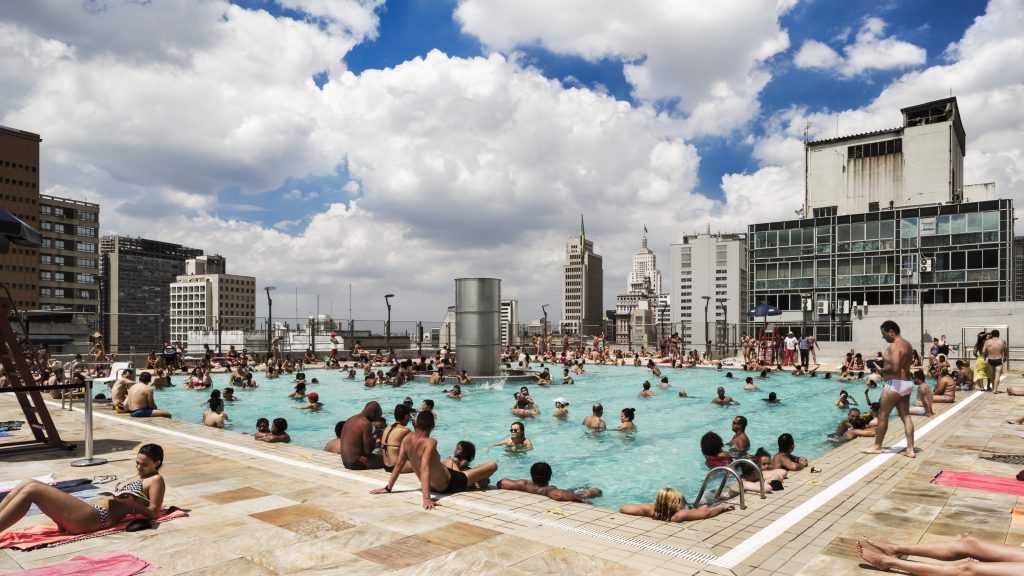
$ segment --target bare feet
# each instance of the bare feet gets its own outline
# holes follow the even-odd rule
[[[880,541],[876,541],[865,536],[862,536],[860,543],[865,543],[877,549],[885,555],[900,558],[905,558],[905,555],[898,554],[898,546],[890,543]]]
[[[879,447],[871,447],[873,448],[869,448],[861,450],[862,453],[869,454],[880,454],[884,451]]]
[[[915,458],[916,456],[915,451],[912,449],[906,449],[902,451],[901,450],[900,455],[910,458]]]
[[[886,571],[890,570],[891,566],[890,561],[892,557],[881,553],[870,550],[864,547],[860,541],[855,546],[855,547],[859,556],[867,563],[881,570]]]

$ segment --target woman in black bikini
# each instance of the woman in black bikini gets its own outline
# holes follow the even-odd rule
[[[408,423],[411,417],[412,410],[410,406],[403,403],[395,405],[394,412],[395,421],[385,429],[381,439],[381,445],[385,471],[391,472],[397,460],[403,438],[411,432],[408,428]],[[408,473],[413,471],[411,460],[406,462],[400,473]]]
[[[139,477],[116,488],[113,496],[104,496],[89,502],[85,502],[52,486],[33,480],[21,482],[0,502],[0,531],[5,530],[23,518],[34,503],[41,511],[57,524],[58,528],[68,533],[79,534],[105,529],[119,522],[128,514],[138,514],[149,520],[156,519],[162,506],[165,489],[164,479],[159,473],[163,458],[163,449],[157,444],[146,444],[139,449],[135,464]]]

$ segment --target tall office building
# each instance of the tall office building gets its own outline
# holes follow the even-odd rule
[[[500,303],[500,337],[502,346],[515,346],[521,343],[518,318],[518,300],[514,299],[502,299]]]
[[[561,326],[562,333],[580,335],[595,335],[601,332],[603,325],[603,278],[602,257],[594,252],[593,242],[578,236],[570,236],[566,243],[566,262],[563,268],[563,304]],[[581,250],[581,239],[583,243]]]
[[[170,334],[171,341],[188,344],[190,331],[242,330],[251,331],[255,329],[255,277],[226,274],[226,259],[219,255],[203,255],[185,261],[185,274],[177,276],[176,281],[170,284],[169,306]]]
[[[40,249],[40,309],[72,312],[83,317],[90,316],[93,323],[98,313],[99,299],[99,218],[100,208],[98,204],[51,196],[41,195],[39,228],[44,240]]]
[[[11,128],[0,126],[0,209],[5,210],[35,229],[39,230],[39,151],[41,139],[39,135]],[[38,309],[39,300],[39,254],[38,249],[12,245],[7,253],[0,255],[0,278],[9,291],[16,307],[21,311]]]
[[[714,343],[736,343],[739,324],[744,321],[747,310],[747,243],[745,234],[719,234],[703,233],[682,236],[681,243],[671,245],[671,320],[674,327],[678,326],[681,340],[688,345],[703,348],[704,343],[710,340]]]
[[[631,334],[636,339],[642,338],[645,343],[655,338],[659,322],[666,317],[661,312],[661,296],[662,278],[657,266],[656,254],[648,248],[646,231],[641,240],[641,247],[633,256],[631,269],[627,281],[627,291],[616,296],[615,321],[615,341],[620,344],[627,344]],[[641,302],[647,303],[644,308],[652,311],[649,326],[630,326],[635,323],[633,312]]]
[[[127,353],[133,345],[139,352],[160,347],[169,337],[170,285],[184,272],[186,260],[203,255],[201,250],[158,241],[120,236],[102,236],[100,243],[102,330],[109,352]]]
[[[849,322],[852,314],[870,305],[919,304],[919,294],[925,303],[1001,302],[1012,300],[1014,260],[1011,256],[1014,217],[1011,199],[996,199],[994,184],[963,185],[965,134],[955,97],[902,109],[902,127],[807,143],[806,205],[802,219],[749,225],[750,304],[768,302],[784,312],[777,320],[799,330],[805,327],[823,341],[848,341],[852,336]]]
[[[1024,301],[1024,236],[1013,238],[1013,246],[1012,250],[1013,258],[1013,287],[1012,292],[1014,301]]]

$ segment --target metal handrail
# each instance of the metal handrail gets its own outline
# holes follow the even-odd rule
[[[716,500],[718,499],[725,485],[728,475],[732,475],[736,480],[741,489],[739,494],[740,500],[740,510],[746,510],[743,490],[742,489],[742,480],[738,473],[733,468],[726,466],[718,466],[710,470],[707,474],[694,502],[698,506],[706,489],[709,481],[716,471],[723,471],[727,476],[723,476],[722,483],[719,487],[716,493]]]
[[[760,485],[760,499],[766,499],[765,486],[763,474],[759,466],[749,459],[736,459],[729,466],[735,470],[740,465],[748,465],[757,472]],[[740,491],[743,491],[741,481],[740,486]]]

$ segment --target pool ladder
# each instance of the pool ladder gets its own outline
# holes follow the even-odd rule
[[[712,469],[708,472],[698,493],[696,498],[693,502],[695,506],[700,503],[710,481],[712,477],[715,473],[720,471],[723,473],[721,482],[715,493],[714,500],[720,500],[730,475],[735,479],[739,488],[740,507],[741,511],[746,509],[744,496],[743,482],[741,476],[736,469],[743,466],[748,466],[757,472],[760,485],[760,499],[766,499],[764,479],[759,466],[749,459],[736,459],[728,466],[719,466]]]

